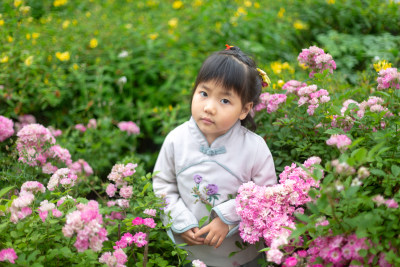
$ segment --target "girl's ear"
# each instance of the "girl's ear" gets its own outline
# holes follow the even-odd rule
[[[242,120],[246,118],[246,117],[253,107],[253,102],[249,102],[247,103],[243,106],[243,107],[242,111],[239,117],[240,120]]]

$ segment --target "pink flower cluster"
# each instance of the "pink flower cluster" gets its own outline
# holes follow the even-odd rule
[[[156,210],[154,209],[145,209],[143,213],[150,216],[155,217],[156,215]]]
[[[119,194],[122,199],[118,199],[114,201],[110,201],[106,204],[110,207],[116,205],[124,209],[129,208],[129,200],[133,193],[133,187],[128,185],[124,178],[132,175],[136,172],[135,168],[137,167],[137,164],[129,163],[125,165],[123,164],[115,164],[112,169],[110,174],[108,175],[108,179],[115,183],[107,184],[106,192],[109,197],[114,197],[119,188]]]
[[[84,174],[85,176],[89,176],[93,174],[93,170],[91,166],[84,160],[83,159],[79,159],[78,161],[71,163],[68,167],[71,171],[72,172],[78,175],[80,174]]]
[[[9,210],[11,214],[10,219],[11,222],[16,223],[20,220],[32,214],[32,210],[30,206],[33,202],[35,197],[34,194],[39,192],[44,193],[46,188],[40,183],[36,181],[27,181],[21,186],[21,190],[18,197],[14,199]]]
[[[319,103],[325,103],[329,101],[330,100],[329,93],[326,89],[321,89],[317,91],[317,86],[315,85],[311,85],[309,86],[302,87],[298,89],[297,94],[300,97],[298,101],[298,106],[301,106],[305,104],[308,104],[307,113],[311,116],[313,115],[315,110],[319,105]]]
[[[23,127],[27,125],[36,123],[36,119],[33,115],[29,114],[25,114],[18,117],[18,122],[15,123],[15,127],[17,132],[21,130]]]
[[[146,218],[136,217],[136,218],[132,220],[132,225],[144,225],[150,228],[155,228],[156,224],[153,218]]]
[[[385,205],[389,208],[392,208],[397,209],[399,206],[397,202],[393,199],[388,199],[386,200],[383,196],[379,195],[376,196],[371,199],[379,206],[384,204]]]
[[[198,260],[193,260],[192,262],[192,266],[195,267],[207,267],[207,265],[203,262],[197,259]]]
[[[74,186],[77,179],[77,175],[69,169],[67,168],[61,168],[56,171],[51,177],[49,181],[47,186],[48,190],[53,191],[60,183],[64,188],[68,188]]]
[[[6,249],[2,249],[0,252],[0,262],[3,262],[7,260],[11,263],[15,264],[15,260],[19,259],[16,253],[13,248],[8,248]]]
[[[347,236],[343,235],[318,237],[312,241],[307,251],[309,257],[308,262],[312,264],[319,258],[323,261],[319,266],[325,266],[328,264],[332,264],[331,266],[335,267],[344,266],[348,266],[353,259],[369,266],[371,266],[374,255],[369,255],[369,260],[367,264],[363,257],[358,254],[361,249],[367,249],[371,246],[371,242],[365,238],[357,238],[356,234],[352,234]],[[381,256],[379,262],[380,263],[384,264],[385,260]],[[381,266],[388,266],[386,265],[378,265]],[[310,266],[316,266],[315,264]]]
[[[43,165],[46,163],[47,156],[46,151],[47,153],[46,146],[55,143],[55,139],[49,130],[43,126],[39,124],[30,124],[23,127],[17,134],[18,137],[17,142],[17,148],[19,155],[19,160],[32,166]]]
[[[97,123],[96,119],[92,118],[93,119],[90,119],[86,127],[84,124],[80,123],[75,125],[74,128],[79,131],[81,132],[85,132],[87,129],[88,128],[93,128],[93,129],[97,128]]]
[[[283,90],[286,90],[286,94],[288,94],[292,93],[297,95],[298,90],[303,87],[306,87],[307,85],[306,83],[295,80],[289,80],[289,81],[285,83],[282,87]]]
[[[253,244],[263,237],[267,246],[274,245],[276,249],[279,245],[286,243],[285,239],[290,235],[290,230],[281,227],[288,227],[293,229],[295,226],[295,221],[294,212],[303,213],[303,209],[300,207],[311,200],[307,192],[313,187],[319,187],[319,181],[314,180],[305,170],[293,163],[291,166],[286,166],[284,171],[280,175],[280,183],[272,186],[259,186],[251,182],[245,183],[239,188],[236,200],[236,210],[242,220],[239,226],[240,236],[246,242]],[[304,162],[304,166],[312,173],[314,168],[312,165],[320,163],[321,159],[317,157],[312,157]],[[282,237],[282,241],[277,241],[278,237]]]
[[[103,253],[99,259],[99,262],[102,263],[106,264],[109,267],[123,267],[127,266],[124,264],[127,262],[128,258],[124,251],[121,249],[116,249],[113,253],[109,252],[107,252]]]
[[[348,149],[348,146],[351,145],[352,142],[350,138],[343,134],[334,134],[326,141],[327,145],[332,146],[336,145],[337,148],[342,152]]]
[[[330,73],[333,73],[333,70],[336,69],[336,64],[331,55],[324,52],[324,50],[315,46],[311,46],[307,49],[302,49],[302,51],[297,58],[300,63],[303,64],[311,69],[311,73],[309,75],[310,78],[313,78],[315,73],[322,73],[324,70],[329,69]]]
[[[397,70],[396,68],[386,68],[388,69],[384,69],[380,70],[378,74],[379,76],[377,79],[378,84],[377,89],[380,90],[387,89],[389,88],[400,89],[400,74]]]
[[[40,203],[40,207],[38,209],[40,218],[41,218],[44,223],[46,219],[49,211],[52,211],[53,216],[56,217],[60,217],[62,216],[62,212],[57,209],[55,205],[56,204],[50,203],[47,201],[49,200],[45,200]]]
[[[14,124],[12,120],[0,115],[0,142],[2,142],[10,137],[14,134],[14,130],[13,128]]]
[[[384,117],[389,117],[394,115],[384,106],[383,107],[384,101],[382,98],[374,96],[370,96],[367,101],[364,101],[360,103],[351,99],[346,100],[343,104],[343,106],[341,109],[341,115],[345,119],[338,119],[339,115],[334,115],[331,125],[333,127],[340,127],[346,132],[350,130],[353,126],[355,121],[364,117],[365,113],[369,111],[370,112],[378,113],[382,112],[386,112]],[[385,123],[386,122],[382,121],[380,127],[385,129]],[[350,104],[354,104],[352,109],[348,112],[347,112],[349,108]],[[366,126],[359,126],[367,129],[369,128]]]
[[[108,240],[107,235],[107,230],[101,226],[103,222],[102,216],[99,212],[99,207],[97,202],[91,199],[86,205],[81,203],[77,205],[77,210],[70,213],[66,217],[66,223],[62,229],[64,236],[71,238],[76,232],[77,236],[76,241],[74,245],[79,252],[83,252],[89,248],[96,252],[101,251],[103,245],[102,243],[106,240]]]
[[[140,129],[139,128],[134,122],[130,121],[123,121],[118,123],[118,126],[121,131],[126,131],[129,135],[134,134],[138,134],[140,133]]]
[[[264,93],[260,95],[260,103],[255,106],[255,110],[258,111],[265,109],[267,109],[267,112],[270,113],[275,112],[278,108],[280,103],[285,103],[287,98],[285,94],[274,94]]]
[[[110,174],[109,174],[107,178],[115,183],[117,187],[120,187],[127,184],[127,182],[123,180],[125,179],[123,178],[128,177],[132,175],[136,172],[135,168],[137,167],[137,164],[129,163],[125,165],[123,164],[115,164],[112,169]]]

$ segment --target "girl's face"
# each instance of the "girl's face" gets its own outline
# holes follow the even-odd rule
[[[218,137],[224,134],[239,120],[243,120],[251,109],[253,105],[252,101],[243,105],[239,96],[232,90],[227,90],[223,87],[214,81],[208,81],[199,84],[196,88],[192,99],[191,112],[193,117],[202,133],[204,134],[209,144],[210,144]]]

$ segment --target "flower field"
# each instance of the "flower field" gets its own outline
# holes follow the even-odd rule
[[[4,0],[0,7],[0,266],[182,266],[190,262],[182,245],[171,242],[160,219],[168,202],[163,196],[154,195],[152,187],[152,171],[158,152],[167,133],[189,118],[191,90],[200,64],[211,52],[224,49],[227,43],[238,47],[253,56],[259,67],[267,72],[273,83],[261,94],[261,103],[254,108],[257,133],[265,139],[273,156],[279,183],[270,187],[262,187],[250,182],[242,185],[236,196],[236,211],[242,218],[238,228],[243,242],[237,244],[239,251],[248,244],[260,244],[260,252],[266,256],[260,266],[400,266],[400,260],[400,192],[400,53],[400,5],[395,1],[304,0],[261,1],[89,0]],[[200,259],[192,262],[192,266],[205,266]]]

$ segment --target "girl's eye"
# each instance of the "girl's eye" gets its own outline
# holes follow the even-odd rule
[[[207,97],[207,93],[203,91],[202,90],[199,94],[204,97]]]
[[[221,103],[225,104],[229,104],[230,102],[230,101],[226,99],[222,99],[221,102]]]

